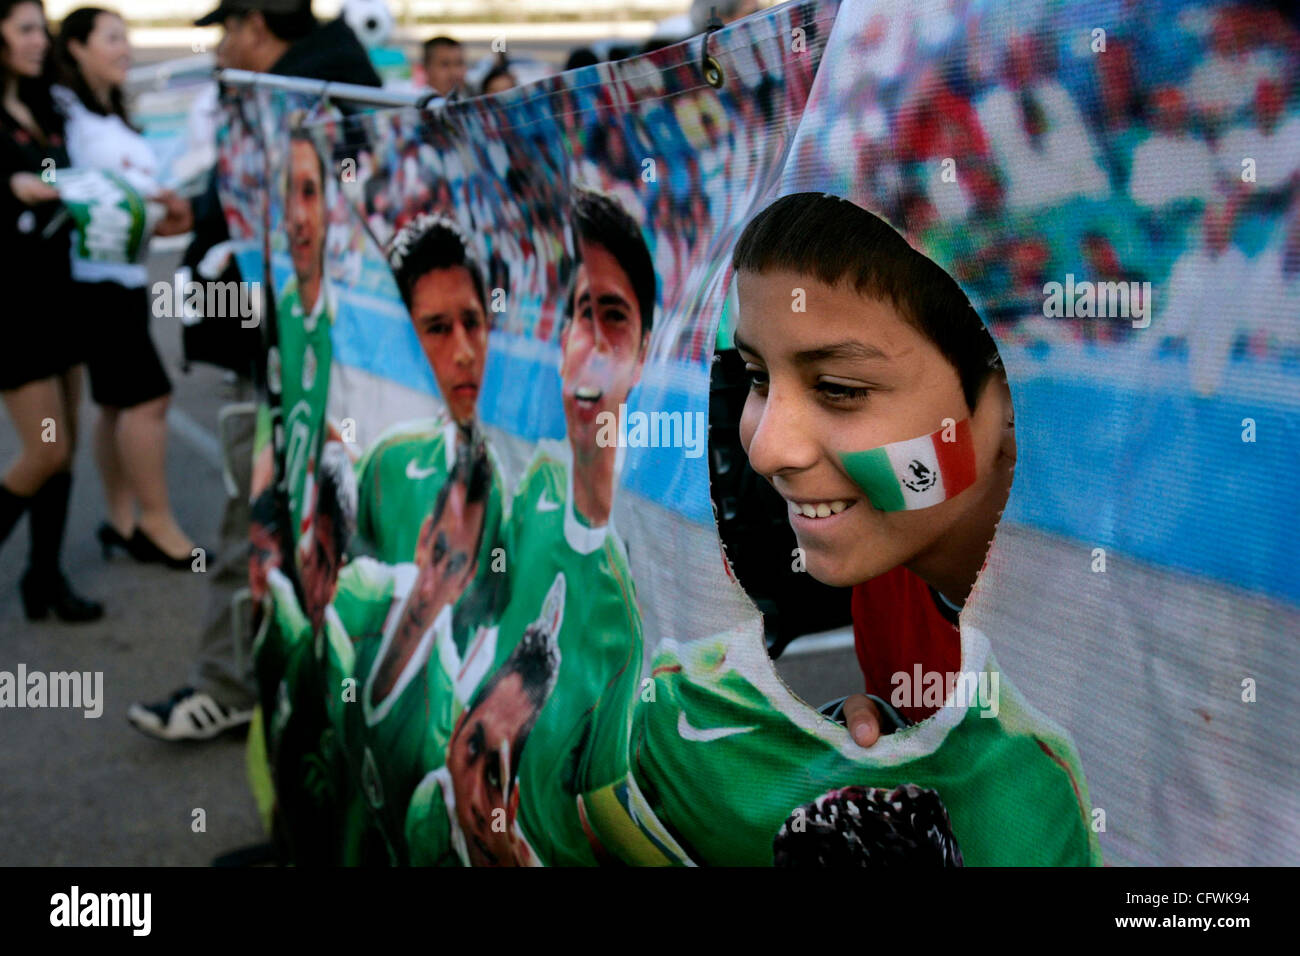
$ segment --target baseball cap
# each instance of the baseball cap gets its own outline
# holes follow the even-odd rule
[[[218,7],[194,22],[196,26],[205,26],[224,22],[229,16],[258,11],[265,13],[293,13],[306,10],[310,12],[311,0],[220,0]]]

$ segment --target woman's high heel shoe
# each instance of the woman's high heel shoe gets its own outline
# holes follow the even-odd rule
[[[192,553],[177,557],[169,555],[141,530],[138,526],[131,538],[127,543],[128,550],[137,561],[144,563],[157,563],[176,570],[188,570],[192,568],[193,558]]]
[[[120,549],[127,554],[131,554],[131,540],[122,535],[110,522],[102,522],[97,530],[96,535],[100,543],[103,556],[105,560],[111,559],[114,549]]]
[[[40,620],[46,618],[51,610],[62,621],[73,623],[94,621],[103,616],[103,605],[77,595],[62,574],[51,576],[38,576],[34,571],[28,571],[21,580],[21,594],[25,615],[30,620]]]

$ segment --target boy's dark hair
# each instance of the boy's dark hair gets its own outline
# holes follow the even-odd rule
[[[779,269],[809,274],[830,287],[849,280],[860,295],[886,300],[938,347],[958,372],[968,407],[973,411],[980,389],[993,369],[1001,366],[996,346],[965,294],[947,272],[910,246],[895,229],[879,217],[842,198],[820,193],[800,193],[779,198],[748,223],[733,253],[733,270],[759,273]]]
[[[570,70],[580,68],[600,62],[599,58],[593,50],[584,46],[572,50],[569,54],[563,69],[566,72]]]
[[[491,84],[497,79],[501,77],[506,77],[510,79],[513,85],[518,85],[516,79],[508,64],[498,64],[489,71],[484,78],[481,84],[481,93],[486,94]]]
[[[439,35],[431,38],[422,44],[422,60],[427,61],[431,53],[438,48],[444,46],[455,48],[459,48],[462,46],[460,42],[450,37],[443,35]]]
[[[434,269],[461,266],[469,272],[477,295],[486,317],[490,315],[486,299],[483,276],[479,264],[468,249],[463,235],[451,220],[430,214],[423,214],[398,232],[389,245],[388,260],[404,302],[409,312],[415,283],[423,276]]]
[[[576,187],[571,207],[571,225],[573,230],[575,255],[582,255],[577,239],[600,246],[610,253],[628,276],[637,299],[641,315],[641,332],[643,337],[652,331],[657,291],[657,281],[652,258],[638,223],[612,196],[586,187]],[[574,315],[576,286],[571,290],[566,322]]]

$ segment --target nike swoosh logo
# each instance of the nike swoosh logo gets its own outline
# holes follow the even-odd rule
[[[414,480],[421,480],[433,474],[438,470],[436,466],[425,469],[418,468],[415,461],[409,461],[406,468],[405,473],[408,478]]]
[[[719,727],[703,729],[698,729],[690,725],[685,712],[680,712],[677,727],[677,731],[680,737],[686,740],[694,742],[709,742],[735,735],[750,732],[758,728],[754,726],[738,727]]]
[[[549,500],[545,491],[544,491],[538,501],[537,508],[537,512],[548,512],[558,510],[560,506],[559,503]]]

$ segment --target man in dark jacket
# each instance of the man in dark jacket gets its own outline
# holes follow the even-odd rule
[[[250,494],[255,408],[250,377],[240,375],[235,404],[223,408],[221,433],[234,492],[227,500],[221,526],[221,551],[208,572],[208,597],[196,664],[189,684],[156,704],[133,703],[127,715],[131,723],[145,734],[167,740],[205,740],[250,722],[256,695],[252,669],[251,610],[247,595],[250,524]],[[341,18],[320,26],[312,15],[310,0],[221,0],[220,6],[196,22],[198,27],[221,22],[224,34],[216,55],[219,67],[379,87],[380,80],[356,36]],[[217,196],[215,175],[206,192],[194,200],[191,208],[169,209],[169,218],[183,219],[191,215],[196,242],[185,260],[197,261],[207,249],[229,238]]]

